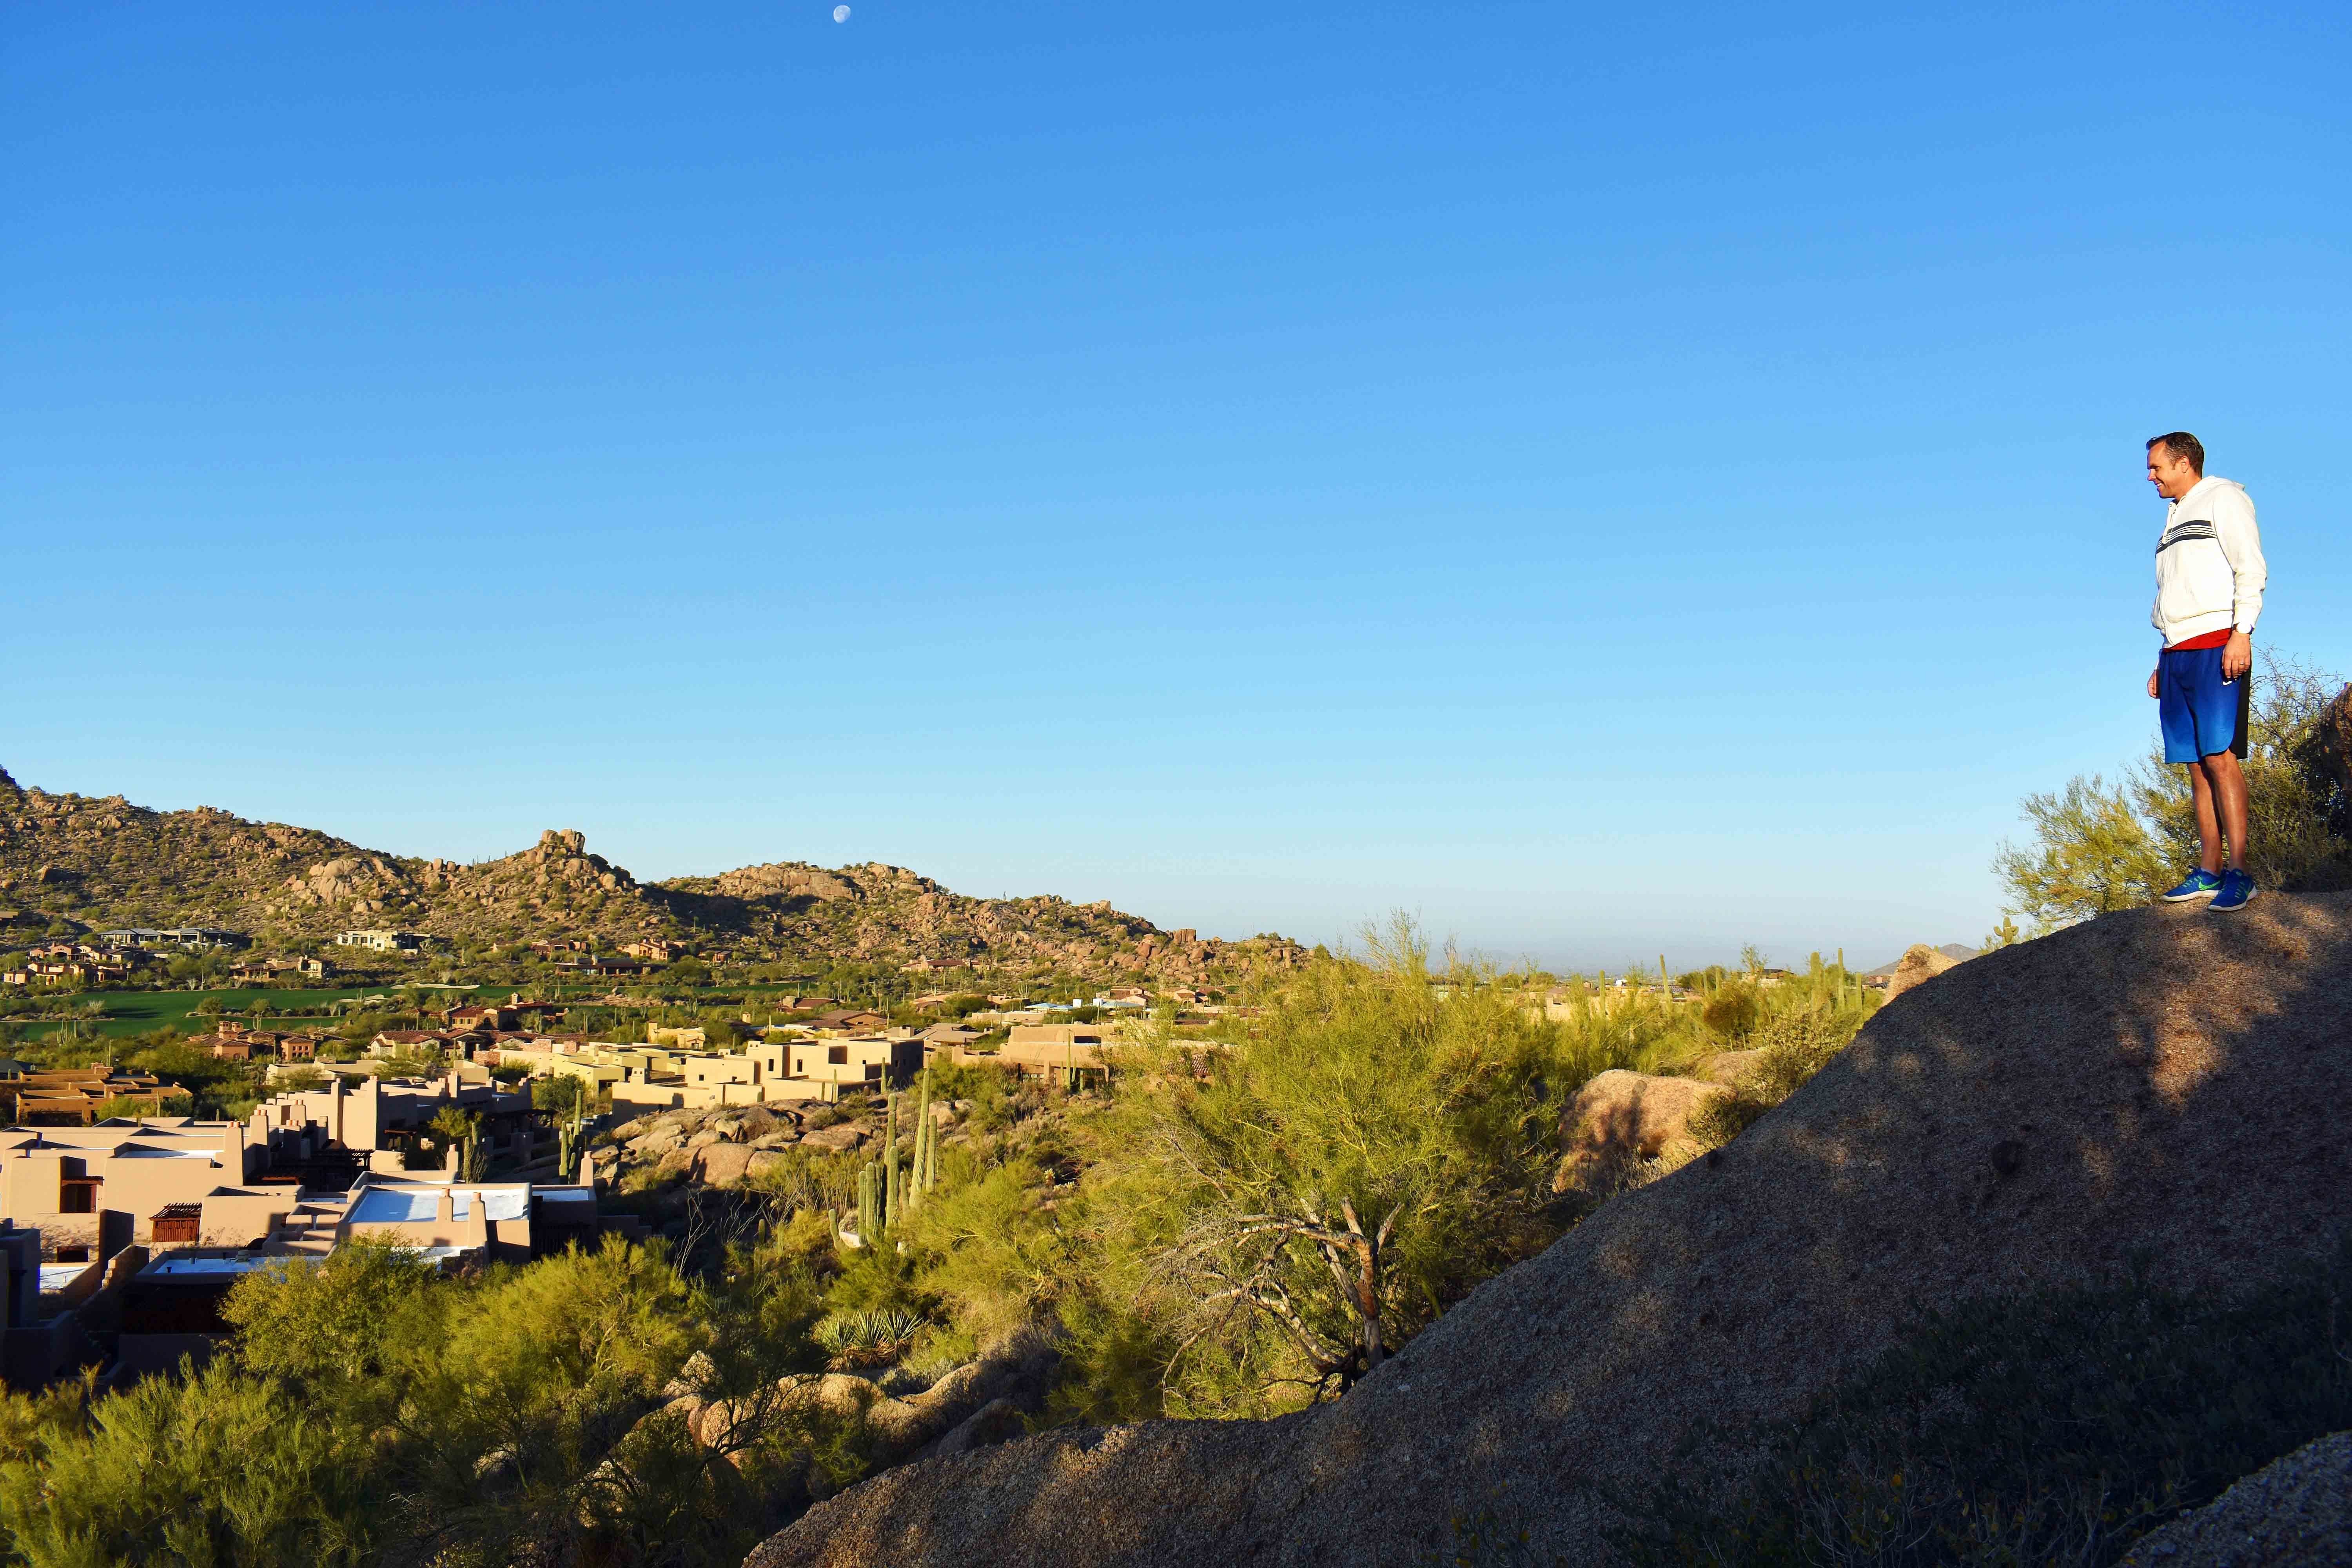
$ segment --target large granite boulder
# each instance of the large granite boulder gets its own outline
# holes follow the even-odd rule
[[[2352,1220],[2352,895],[2272,895],[2227,921],[2173,907],[2125,911],[1973,960],[1880,1010],[1850,1048],[1730,1145],[1606,1205],[1546,1252],[1476,1289],[1338,1402],[1271,1422],[1179,1422],[1062,1430],[899,1467],[822,1503],[753,1554],[756,1568],[941,1568],[1052,1562],[1059,1568],[1160,1568],[1439,1561],[1456,1544],[1448,1521],[1486,1511],[1527,1532],[1529,1561],[1601,1561],[1616,1506],[1670,1473],[1720,1499],[1763,1455],[1750,1424],[1784,1419],[1887,1348],[1923,1310],[1986,1293],[2114,1279],[2137,1261],[2158,1287],[2230,1292],[2283,1277]]]
[[[1721,1085],[1687,1078],[1662,1077],[1613,1068],[1597,1075],[1571,1101],[1560,1121],[1562,1158],[1552,1183],[1555,1192],[1599,1192],[1633,1163],[1664,1158],[1675,1163],[1696,1151],[1689,1131],[1689,1121],[1705,1104],[1729,1092]]]
[[[1914,944],[1904,952],[1888,982],[1886,997],[1890,1001],[1930,979],[1955,968],[1963,961],[1925,944]]]

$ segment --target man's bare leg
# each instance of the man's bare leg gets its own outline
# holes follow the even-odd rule
[[[2191,788],[2194,811],[2200,844],[2200,867],[2207,874],[2218,876],[2222,868],[2222,848],[2214,793],[2202,762],[2189,764],[2186,770]]]
[[[2198,819],[2204,869],[2218,873],[2221,868],[2221,837],[2226,835],[2229,868],[2243,870],[2249,811],[2248,787],[2237,757],[2228,751],[2208,756],[2189,769]]]

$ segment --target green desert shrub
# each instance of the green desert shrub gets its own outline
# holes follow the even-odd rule
[[[1733,1087],[1731,1094],[1717,1098],[1692,1116],[1691,1131],[1702,1144],[1711,1148],[1730,1142],[1806,1082],[1850,1043],[1863,1020],[1863,1004],[1846,1007],[1818,1006],[1778,1012],[1748,1036],[1747,1046],[1762,1053]]]
[[[0,1462],[0,1526],[10,1546],[8,1561],[32,1568],[90,1568],[108,1563],[166,1563],[195,1568],[305,1568],[311,1564],[358,1564],[370,1559],[372,1518],[382,1493],[371,1483],[369,1454],[359,1432],[329,1413],[308,1408],[275,1378],[251,1376],[224,1357],[185,1377],[149,1377],[127,1391],[99,1396],[86,1384],[69,1384],[37,1401],[10,1394]]]
[[[1873,1365],[1769,1436],[1769,1458],[1746,1493],[1727,1508],[1711,1508],[1682,1486],[1632,1500],[1618,1546],[1634,1564],[1870,1565],[1895,1568],[2059,1563],[2105,1568],[2140,1536],[2307,1441],[2352,1426],[2352,1323],[2342,1309],[2352,1289],[2352,1249],[2234,1300],[2217,1300],[2155,1287],[2141,1272],[2105,1285],[1979,1300],[1927,1318]]]
[[[1724,986],[1706,1000],[1702,1009],[1703,1019],[1709,1028],[1728,1039],[1739,1039],[1750,1034],[1756,1027],[1763,1011],[1754,990],[1747,985],[1735,984]]]

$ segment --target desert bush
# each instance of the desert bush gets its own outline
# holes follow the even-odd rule
[[[1178,1046],[1150,1058],[1107,1113],[1077,1205],[1055,1217],[1084,1237],[1097,1275],[1117,1278],[1118,1258],[1178,1352],[1162,1372],[1171,1410],[1224,1415],[1268,1412],[1342,1390],[1475,1284],[1558,1235],[1544,1215],[1557,1107],[1591,1071],[1626,1048],[1625,1020],[1589,1016],[1580,1027],[1542,1018],[1515,988],[1460,964],[1434,976],[1417,932],[1402,924],[1368,936],[1366,959],[1318,961],[1278,994],[1247,1037],[1205,1057],[1200,1079]],[[1334,1277],[1370,1284],[1340,1289]]]
[[[1770,1016],[1748,1037],[1747,1046],[1762,1053],[1726,1096],[1717,1097],[1693,1115],[1689,1128],[1696,1142],[1708,1148],[1729,1142],[1801,1087],[1849,1044],[1866,1016],[1869,1002],[1860,999],[1847,1006],[1814,1005],[1791,1008]]]
[[[752,1190],[772,1195],[788,1213],[805,1211],[847,1211],[855,1209],[858,1171],[864,1161],[856,1154],[796,1146],[778,1152],[783,1156],[747,1183]]]
[[[14,1562],[34,1568],[87,1568],[99,1563],[146,1563],[285,1568],[311,1564],[360,1564],[370,1558],[372,1516],[383,1495],[370,1481],[369,1457],[353,1430],[327,1413],[305,1408],[274,1378],[250,1376],[225,1358],[184,1377],[149,1377],[127,1391],[98,1397],[89,1384],[69,1384],[37,1401],[8,1394],[7,1442],[0,1458],[0,1520]]]
[[[1762,1008],[1754,989],[1745,984],[1726,984],[1706,999],[1702,1007],[1702,1018],[1708,1027],[1727,1039],[1739,1039],[1748,1035],[1756,1028],[1762,1015]]]
[[[2053,1563],[2105,1568],[2149,1530],[2214,1498],[2231,1482],[2314,1439],[2352,1426],[2352,1328],[2342,1310],[2352,1285],[2352,1250],[2229,1301],[2155,1288],[2141,1272],[2105,1285],[1979,1300],[1925,1319],[1873,1365],[1769,1436],[1770,1457],[1742,1497],[1720,1509],[1674,1484],[1645,1500],[1620,1500],[1632,1520],[1617,1544],[1635,1564],[1999,1565]]]
[[[936,1064],[932,1068],[934,1100],[967,1102],[963,1119],[969,1127],[985,1131],[1002,1131],[1015,1120],[1018,1074],[1012,1069],[986,1064]]]

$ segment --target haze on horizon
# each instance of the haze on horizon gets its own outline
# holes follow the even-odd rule
[[[0,760],[23,784],[290,821],[410,855],[497,856],[562,826],[648,879],[774,859],[905,864],[962,891],[1103,898],[1167,926],[1330,942],[1396,907],[1473,947],[1568,968],[1831,950],[1874,963],[1914,942],[1973,942],[2000,917],[1990,858],[2022,794],[2139,757],[2151,736],[2147,559],[2160,510],[2138,473],[2143,437],[2186,426],[2257,500],[2273,576],[2262,643],[2352,672],[2337,459],[2347,422],[2347,38],[2334,6],[1971,9],[1917,17],[1855,5],[1612,13],[1539,5],[1180,10],[872,3],[843,27],[822,4],[521,13],[446,5],[356,14],[289,5],[16,10],[5,26],[0,544],[0,658],[16,678]]]

